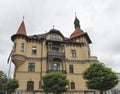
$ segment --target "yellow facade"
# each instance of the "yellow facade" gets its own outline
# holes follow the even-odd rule
[[[16,78],[19,82],[19,89],[24,91],[27,90],[31,89],[34,90],[38,90],[41,88],[42,82],[41,77],[46,74],[53,71],[59,71],[64,73],[67,75],[67,79],[70,81],[69,90],[88,90],[85,85],[85,81],[82,77],[82,74],[84,70],[89,67],[90,63],[94,62],[92,61],[97,61],[97,59],[95,56],[91,56],[90,54],[90,50],[89,45],[91,42],[91,41],[88,35],[80,29],[79,25],[75,23],[75,32],[74,36],[72,35],[73,36],[69,38],[63,37],[65,36],[61,34],[61,32],[55,29],[52,29],[47,33],[39,35],[27,36],[26,33],[25,28],[21,26],[25,24],[24,23],[23,21],[22,23],[17,33],[18,34],[13,35],[11,38],[14,44],[14,50],[12,56],[12,61],[15,65],[14,76],[15,80]],[[28,82],[30,81],[34,82],[30,84],[34,85],[31,87],[29,87]],[[74,86],[71,86],[71,82],[74,82]]]

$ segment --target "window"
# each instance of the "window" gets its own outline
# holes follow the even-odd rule
[[[37,49],[34,45],[32,48],[32,54],[37,54]]]
[[[27,91],[33,91],[34,89],[34,81],[28,81],[27,84]]]
[[[21,43],[21,46],[20,51],[23,52],[24,52],[24,43]]]
[[[59,48],[55,47],[52,47],[52,51],[55,52],[59,52]]]
[[[52,33],[51,35],[51,39],[56,40],[60,39],[59,38],[58,34]]]
[[[69,72],[72,73],[74,72],[73,69],[74,71],[73,66],[74,65],[69,65]]]
[[[71,50],[71,57],[74,57],[75,59],[76,55],[76,50]]]
[[[71,82],[71,89],[75,89],[75,82]]]
[[[51,66],[51,70],[59,70],[59,64],[57,63],[52,63]]]
[[[35,63],[29,63],[28,66],[28,72],[34,72],[35,70]]]
[[[16,50],[16,43],[14,43],[13,50],[14,53]]]

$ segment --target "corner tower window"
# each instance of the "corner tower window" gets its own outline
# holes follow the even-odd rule
[[[37,54],[37,49],[34,45],[32,48],[32,54]]]
[[[13,50],[14,53],[16,50],[16,43],[14,43]]]
[[[20,51],[23,52],[24,52],[24,43],[21,43],[21,46]]]

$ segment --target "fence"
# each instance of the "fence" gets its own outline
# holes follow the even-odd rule
[[[0,94],[5,94],[5,91],[1,90],[0,89]]]
[[[70,90],[64,93],[61,94],[99,94],[99,92],[97,91],[92,90],[94,91],[86,91],[74,90]],[[36,90],[31,92],[25,91],[19,91],[21,90],[17,91],[14,93],[12,94],[44,94],[46,93],[42,90]],[[50,93],[48,94],[53,94],[51,93]],[[0,92],[0,94],[1,94],[1,93]]]

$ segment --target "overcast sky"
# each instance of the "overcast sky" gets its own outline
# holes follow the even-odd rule
[[[2,70],[6,73],[8,72],[9,64],[7,64],[7,59],[12,48],[13,44],[11,40],[11,36],[16,33],[23,18],[24,15],[24,17],[27,33],[27,35],[41,34],[47,32],[55,26],[54,28],[60,30],[63,35],[64,33],[65,37],[70,37],[70,34],[74,31],[74,27],[75,11],[77,14],[77,16],[80,21],[81,28],[83,31],[88,33],[92,41],[92,44],[90,45],[91,49],[91,54],[98,57],[98,60],[105,64],[106,66],[111,68],[116,72],[120,72],[120,0],[0,0],[0,45],[1,43],[0,52],[0,70]],[[11,75],[13,72],[13,68],[14,66],[12,65]]]

